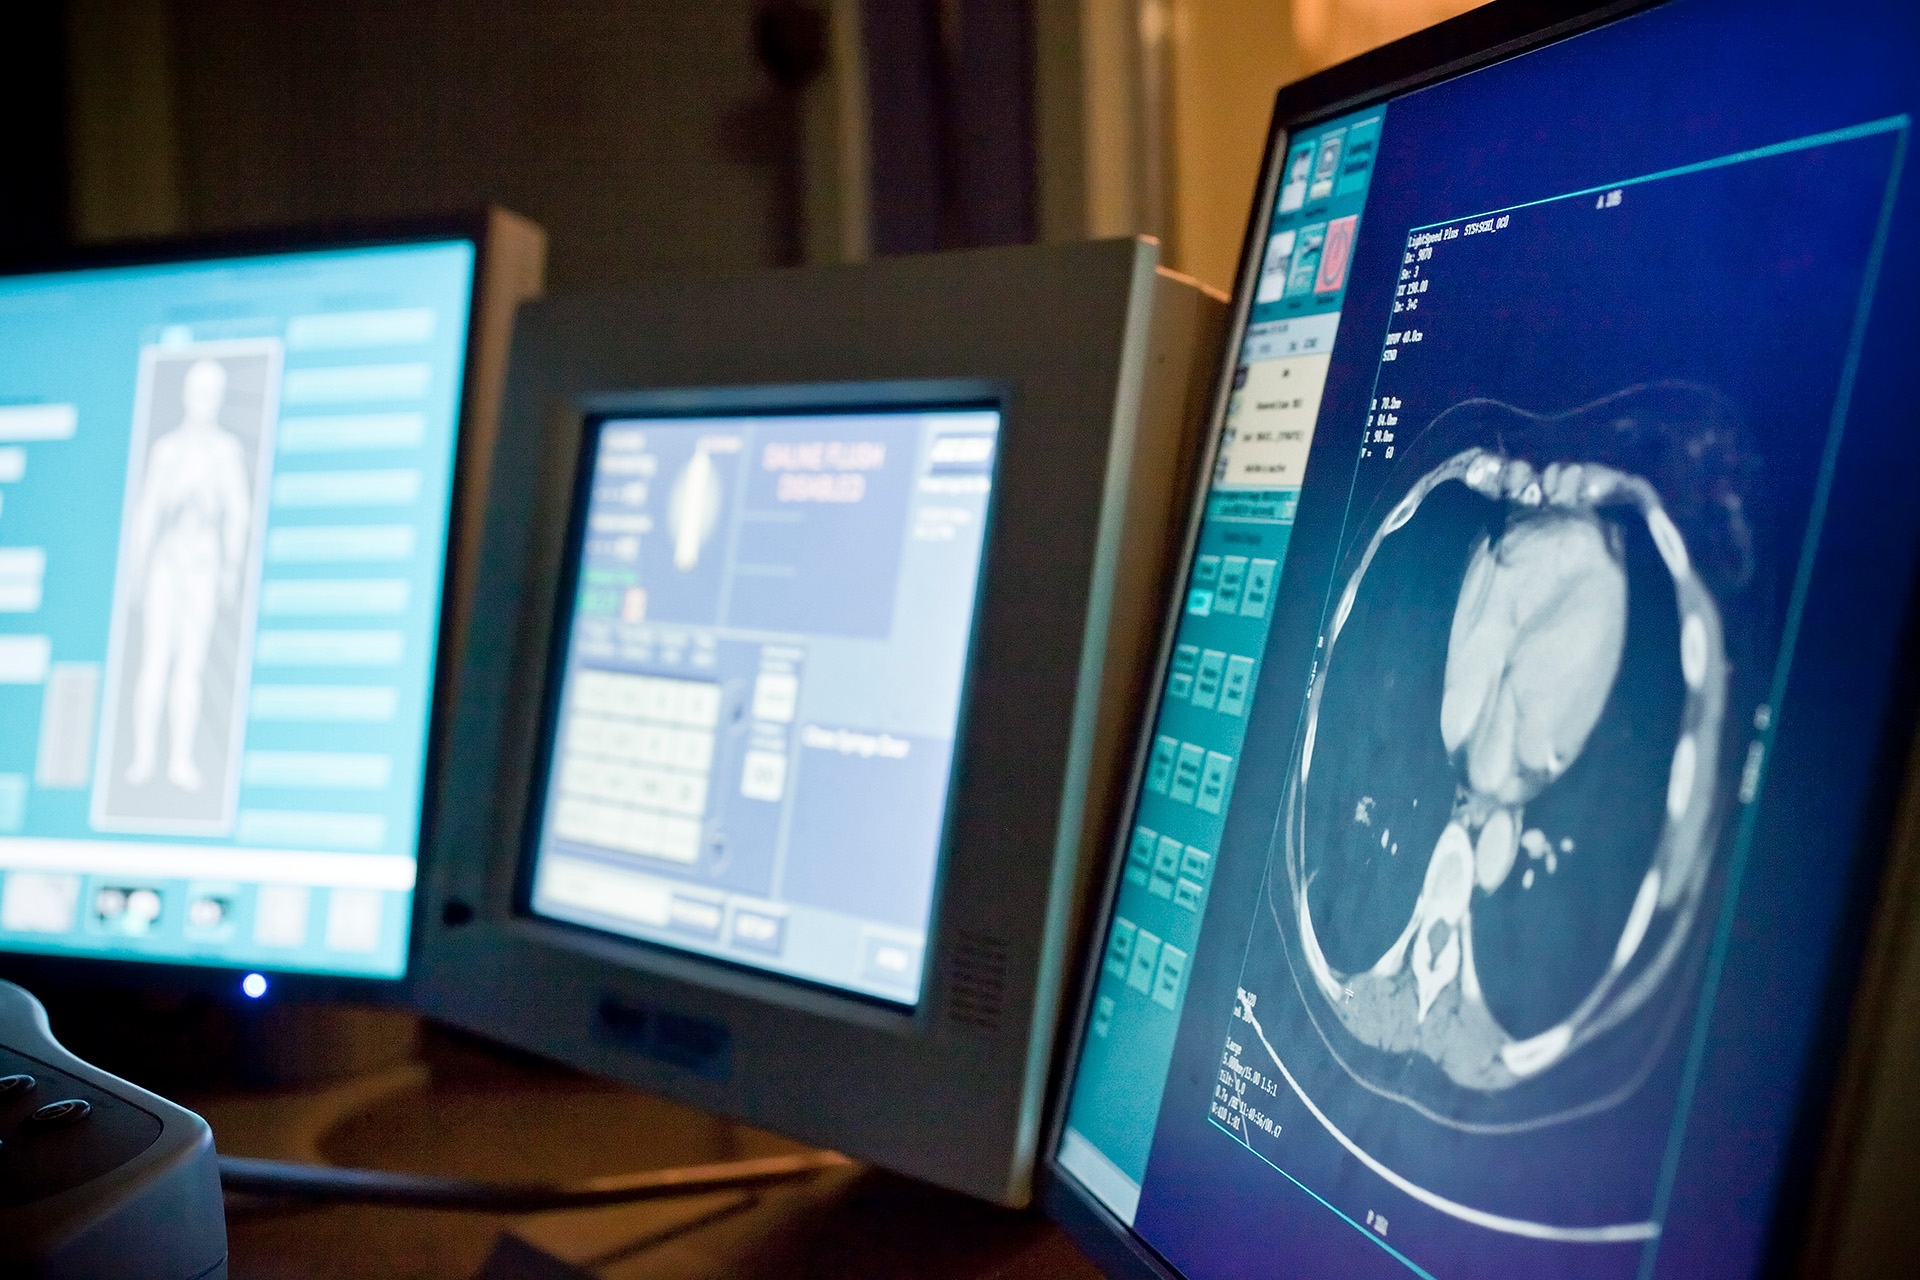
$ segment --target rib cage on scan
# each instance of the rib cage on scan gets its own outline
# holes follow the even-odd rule
[[[1372,1153],[1408,1177],[1448,1191],[1417,1134],[1438,1124],[1456,1152],[1603,1113],[1639,1091],[1695,999],[1721,829],[1739,779],[1727,702],[1731,663],[1771,659],[1772,568],[1755,558],[1765,507],[1730,404],[1709,387],[1673,382],[1632,387],[1567,413],[1543,416],[1483,398],[1454,405],[1412,442],[1374,509],[1352,527],[1298,736],[1268,871],[1266,898],[1290,978],[1264,984],[1297,992],[1299,1028],[1283,1038],[1264,1005],[1268,1033],[1330,1124],[1349,1134],[1395,1134]],[[1554,1202],[1576,1203],[1541,1187],[1540,1219],[1554,1221]]]

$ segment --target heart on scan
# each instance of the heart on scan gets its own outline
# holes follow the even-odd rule
[[[1472,790],[1500,807],[1523,804],[1561,774],[1578,756],[1602,712],[1620,667],[1626,628],[1627,580],[1620,551],[1604,526],[1590,515],[1548,511],[1514,521],[1496,540],[1481,539],[1471,556],[1450,630],[1440,722],[1448,753],[1463,757]]]

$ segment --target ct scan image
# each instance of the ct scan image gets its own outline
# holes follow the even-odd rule
[[[1671,1108],[1674,1080],[1647,1081],[1696,1004],[1724,823],[1735,804],[1747,716],[1728,705],[1732,663],[1770,670],[1779,636],[1763,471],[1731,403],[1707,385],[1668,382],[1630,387],[1573,411],[1548,416],[1486,398],[1444,411],[1412,443],[1349,545],[1308,698],[1273,847],[1265,898],[1286,974],[1265,989],[1297,997],[1260,1019],[1328,1130],[1404,1191],[1470,1224],[1537,1239],[1621,1243],[1644,1237],[1659,1147],[1610,1146],[1599,1160],[1576,1158],[1595,1130],[1579,1128],[1629,1101]]]

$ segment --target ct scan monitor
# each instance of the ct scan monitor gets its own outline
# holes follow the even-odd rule
[[[917,1004],[975,619],[1000,416],[997,404],[928,404],[860,410],[598,417],[585,433],[555,659],[525,902],[534,914],[705,955],[907,1008]]]
[[[1908,147],[1920,92],[1920,14],[1911,5],[1678,0],[1598,10],[1497,4],[1284,90],[1242,268],[1208,471],[1085,985],[1050,1161],[1050,1207],[1116,1275],[1719,1277],[1790,1266],[1817,1244],[1819,1197],[1849,1197],[1851,1176],[1819,1163],[1847,1142],[1848,1027],[1871,1028],[1874,993],[1856,981],[1899,896],[1874,906],[1915,718],[1910,616],[1920,535],[1909,301],[1920,281]]]
[[[1214,370],[1225,302],[1158,268],[1154,243],[1119,240],[899,258],[855,266],[663,283],[625,294],[554,299],[524,308],[517,323],[474,618],[442,784],[415,998],[432,1016],[596,1073],[995,1201],[1028,1200],[1058,1028],[1097,861],[1110,839]]]
[[[406,972],[456,498],[464,456],[462,391],[475,382],[473,306],[486,236],[475,224],[273,250],[168,250],[144,259],[0,278],[0,946],[10,972],[65,959],[389,980]]]

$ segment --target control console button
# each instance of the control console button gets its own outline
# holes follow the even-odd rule
[[[67,1099],[48,1104],[33,1112],[22,1124],[23,1131],[37,1134],[50,1132],[71,1126],[83,1120],[90,1114],[91,1108],[89,1103],[81,1099]]]
[[[13,1074],[0,1077],[0,1102],[31,1091],[37,1083],[33,1076],[26,1074]]]

